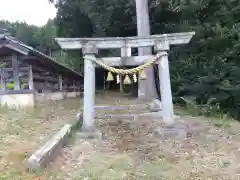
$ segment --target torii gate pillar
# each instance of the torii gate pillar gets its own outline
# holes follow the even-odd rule
[[[84,56],[84,96],[83,119],[84,119],[83,123],[83,127],[85,131],[91,131],[93,127],[94,120],[95,114],[95,107],[94,109],[95,103],[95,65],[93,61],[89,59],[96,59],[96,56],[98,52],[98,50],[95,44],[90,42],[88,42],[82,47],[82,51]]]
[[[174,115],[173,108],[172,95],[170,78],[169,65],[168,57],[169,45],[166,41],[165,43],[156,43],[156,45],[154,47],[155,52],[159,55],[160,55],[160,57],[157,63],[158,64],[159,76],[160,92],[161,96],[162,110],[162,115],[164,123],[171,126],[174,122]]]

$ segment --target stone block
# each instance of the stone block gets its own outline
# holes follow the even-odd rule
[[[47,167],[47,166],[58,154],[58,152],[63,145],[65,144],[67,136],[71,133],[71,124],[67,124],[63,126],[57,134],[56,134],[45,144],[33,154],[24,162],[28,170],[34,171]]]
[[[160,136],[164,138],[173,138],[178,140],[182,140],[184,139],[192,136],[191,130],[190,130],[188,125],[182,122],[178,122],[173,125],[169,126],[163,126],[165,127],[155,129],[154,133],[159,136]]]
[[[98,54],[98,50],[95,44],[91,42],[88,42],[83,46],[82,51],[84,55],[91,54],[96,54],[94,55]]]
[[[58,156],[59,152],[61,149],[67,142],[68,137],[72,134],[71,133],[74,129],[78,129],[81,125],[83,120],[82,112],[77,115],[77,120],[75,123],[71,124],[65,124],[54,136],[53,135],[49,141],[48,141],[40,148],[34,153],[25,161],[24,162],[25,165],[28,170],[33,171],[40,170],[46,167],[51,161],[55,159],[56,156]]]

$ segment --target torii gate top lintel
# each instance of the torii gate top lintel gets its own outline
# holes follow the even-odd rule
[[[96,46],[99,49],[120,48],[135,48],[140,47],[153,46],[158,42],[166,42],[170,45],[187,44],[191,39],[195,32],[187,32],[185,33],[175,33],[169,34],[153,35],[146,37],[132,36],[134,37],[112,37],[92,38],[55,38],[55,39],[62,49],[80,49],[88,42],[93,42]]]

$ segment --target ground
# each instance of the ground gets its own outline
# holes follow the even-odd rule
[[[1,116],[1,144],[0,148],[1,162],[1,174],[9,173],[12,176],[7,179],[26,179],[26,177],[39,177],[39,179],[56,179],[113,180],[121,180],[125,179],[132,180],[137,179],[152,180],[156,179],[171,180],[188,180],[192,179],[197,180],[219,180],[221,179],[234,180],[240,179],[240,134],[238,133],[240,125],[237,121],[231,121],[231,126],[219,127],[220,120],[212,118],[198,117],[193,117],[177,109],[176,111],[191,130],[191,136],[185,139],[176,140],[172,139],[165,139],[155,133],[154,129],[161,125],[158,121],[147,118],[136,121],[111,119],[107,120],[97,120],[96,125],[103,133],[103,138],[102,142],[91,140],[85,140],[81,139],[76,135],[68,146],[64,147],[60,155],[46,171],[33,174],[29,174],[25,172],[21,163],[23,159],[31,153],[50,137],[50,135],[60,128],[63,124],[73,120],[81,105],[82,99],[71,99],[39,107],[36,112],[24,111],[18,112],[16,111],[6,112],[6,109],[2,109]],[[130,99],[126,96],[107,93],[106,95],[97,95],[97,104],[134,104],[138,103],[135,99]]]

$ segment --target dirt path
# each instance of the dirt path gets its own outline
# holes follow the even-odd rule
[[[165,139],[159,136],[154,133],[154,127],[159,126],[159,122],[149,119],[142,119],[137,121],[121,120],[98,120],[96,123],[98,127],[103,133],[103,141],[101,145],[93,141],[82,140],[76,136],[74,145],[64,148],[62,154],[55,162],[55,167],[50,170],[62,177],[71,179],[102,180],[110,179],[113,180],[121,180],[125,179],[132,180],[152,180],[156,179],[171,180],[221,180],[225,179],[230,180],[236,180],[240,179],[240,149],[239,134],[234,132],[233,128],[224,130],[213,125],[213,123],[209,123],[209,119],[201,117],[192,117],[183,115],[181,119],[186,122],[193,132],[191,137],[178,141],[171,139]],[[234,129],[240,127],[239,123],[234,122]],[[129,100],[128,103],[137,102]]]

